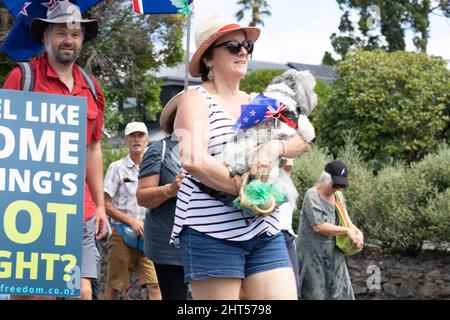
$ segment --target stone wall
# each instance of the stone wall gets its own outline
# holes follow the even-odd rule
[[[408,300],[411,299],[450,299],[450,251],[426,251],[417,257],[395,255],[384,252],[377,248],[365,248],[361,253],[348,258],[347,263],[356,298],[364,300],[387,299],[391,300],[396,299]]]

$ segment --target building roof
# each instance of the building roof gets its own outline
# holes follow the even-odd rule
[[[251,72],[258,69],[286,69],[286,71],[289,67],[286,64],[270,62],[265,61],[253,60],[249,60],[249,64],[248,71]]]
[[[337,74],[333,67],[326,65],[316,65],[304,64],[293,62],[288,62],[287,65],[291,68],[293,68],[297,70],[309,70],[316,78],[328,83],[331,83],[337,76]]]
[[[155,76],[160,79],[164,82],[163,86],[173,85],[175,84],[177,85],[184,82],[185,76],[185,63],[180,63],[173,67],[163,67],[157,72]],[[189,79],[189,84],[202,84],[201,78],[193,78],[188,73]]]

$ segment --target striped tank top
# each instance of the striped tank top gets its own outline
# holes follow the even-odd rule
[[[226,206],[221,201],[216,199],[201,191],[190,179],[199,181],[182,169],[185,175],[177,196],[174,224],[171,236],[170,243],[179,246],[179,234],[183,227],[189,227],[213,237],[233,241],[242,241],[247,240],[264,233],[270,235],[274,235],[280,231],[279,218],[279,213],[278,209],[270,215],[265,217],[255,217],[245,213],[234,207]],[[233,138],[235,132],[231,129],[235,122],[205,89],[198,85],[194,90],[199,90],[206,98],[208,103],[209,123],[210,127],[209,136],[208,153],[214,157],[218,157],[223,150],[227,142]]]

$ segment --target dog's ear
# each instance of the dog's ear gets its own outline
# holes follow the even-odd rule
[[[279,76],[275,77],[271,82],[271,84],[282,83],[284,83],[289,86],[293,89],[292,85],[295,84],[297,77],[297,75],[298,71],[294,69],[289,69]]]
[[[290,89],[290,98],[296,102],[296,108],[299,113],[304,115],[309,116],[313,109],[316,107],[318,100],[317,96],[314,90],[316,83],[315,79],[311,72],[306,70],[304,71],[298,71],[294,69],[289,69],[279,76],[275,77],[271,82],[268,88],[274,85],[282,84]]]
[[[316,94],[314,88],[315,90],[316,81],[314,77],[310,71],[306,70],[304,71],[297,71],[296,76],[297,77],[296,82],[296,89],[295,91],[298,96],[298,100],[302,100],[302,103],[300,105],[301,113],[307,116],[309,116],[313,110],[317,106],[318,98]]]
[[[290,88],[295,95],[291,97],[296,101],[297,110],[299,113],[304,115],[309,116],[310,114],[317,104],[318,100],[314,90],[316,83],[315,79],[311,72],[306,70],[304,71],[298,71],[294,69],[289,69],[279,76],[273,79],[271,83],[282,83]]]

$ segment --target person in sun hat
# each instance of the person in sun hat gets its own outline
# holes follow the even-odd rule
[[[69,29],[75,30],[81,26],[83,33],[83,42],[86,42],[95,38],[96,38],[98,31],[98,22],[94,19],[83,19],[79,7],[66,0],[64,1],[60,1],[53,7],[48,10],[47,19],[39,18],[33,19],[30,28],[30,33],[34,39],[42,43],[44,39],[44,33],[49,26],[55,24],[64,24]]]
[[[25,64],[14,68],[7,77],[3,85],[3,89],[20,90],[87,97],[86,180],[85,189],[83,239],[81,273],[81,299],[91,299],[92,295],[91,280],[98,277],[97,266],[100,256],[94,240],[103,238],[106,234],[108,222],[106,217],[103,194],[103,167],[101,145],[104,103],[104,95],[95,78],[75,63],[81,52],[83,43],[97,37],[98,27],[96,20],[83,19],[79,7],[66,0],[55,2],[48,10],[46,19],[37,18],[32,21],[30,28],[30,32],[33,37],[44,44],[45,51],[43,55],[35,57]],[[36,297],[15,296],[19,299],[36,299]]]
[[[248,61],[260,33],[258,28],[241,26],[231,19],[221,14],[214,14],[197,27],[195,34],[196,50],[189,63],[189,71],[192,76],[202,78],[202,84],[178,95],[166,104],[160,118],[160,124],[166,130],[172,131],[178,139],[182,170],[185,175],[177,195],[175,218],[170,242],[180,248],[185,275],[184,282],[189,283],[194,299],[239,299],[241,286],[246,299],[297,299],[297,291],[294,274],[280,228],[277,211],[265,217],[256,217],[245,213],[233,206],[230,201],[236,197],[241,187],[241,177],[227,167],[217,158],[235,133],[232,129],[241,112],[241,105],[250,103],[250,95],[238,89],[240,81],[247,73]],[[272,140],[258,150],[257,160],[253,167],[256,176],[277,158],[283,156],[293,158],[308,150],[308,145],[300,136],[296,135],[282,143],[278,140]]]
[[[348,186],[347,167],[340,159],[327,163],[315,186],[307,190],[303,202],[300,217],[296,247],[298,256],[300,273],[299,280],[299,299],[304,300],[329,300],[333,299],[348,300],[354,300],[354,294],[348,271],[344,253],[337,247],[337,236],[345,235],[349,237],[355,248],[363,248],[364,238],[362,232],[352,224],[348,227],[340,226],[336,212],[336,205],[339,201],[343,201],[341,190]]]

